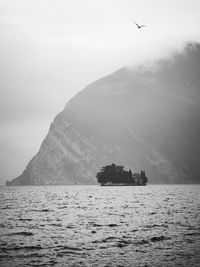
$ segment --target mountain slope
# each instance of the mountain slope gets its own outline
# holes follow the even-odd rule
[[[159,61],[151,68],[141,67],[135,70],[124,68],[91,84],[69,101],[63,111],[57,115],[50,127],[49,132],[42,144],[38,153],[29,163],[23,174],[6,184],[10,185],[69,184],[79,183],[87,184],[96,182],[95,176],[100,167],[106,164],[114,163],[122,165],[135,171],[145,170],[151,183],[192,183],[199,182],[200,167],[199,163],[200,153],[200,122],[199,118],[200,110],[200,46],[196,44],[189,44],[182,54],[175,54],[171,59]]]

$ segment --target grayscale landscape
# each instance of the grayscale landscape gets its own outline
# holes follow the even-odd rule
[[[0,267],[52,266],[59,267],[179,267],[200,267],[200,81],[200,2],[196,0],[139,0],[58,0],[0,0],[0,226]]]
[[[199,162],[200,154],[200,122],[199,118],[200,110],[200,44],[188,44],[181,54],[176,53],[168,59],[158,61],[151,67],[140,66],[136,69],[125,67],[88,85],[84,90],[80,92],[67,103],[63,111],[57,115],[50,127],[48,135],[44,140],[38,153],[29,163],[22,175],[11,181],[8,185],[42,185],[77,184],[96,184],[96,174],[100,167],[112,162],[124,165],[128,168],[138,170],[145,169],[149,176],[151,183],[200,183],[200,166]]]

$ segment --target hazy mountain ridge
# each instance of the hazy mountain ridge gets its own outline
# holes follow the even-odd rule
[[[151,183],[180,183],[199,182],[200,167],[198,162],[200,157],[200,124],[199,120],[200,108],[200,44],[189,44],[182,54],[175,54],[171,59],[158,61],[155,69],[146,69],[142,67],[135,70],[128,68],[123,68],[112,74],[93,82],[68,102],[63,112],[57,115],[49,130],[48,134],[42,144],[38,153],[29,163],[23,174],[11,181],[10,185],[39,184],[53,184],[96,183],[95,175],[101,166],[114,162],[136,171],[145,169]]]

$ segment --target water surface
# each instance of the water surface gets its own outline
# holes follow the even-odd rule
[[[200,266],[200,185],[161,185],[149,186],[143,187],[132,187],[68,186],[62,186],[0,187],[0,266],[109,266]]]

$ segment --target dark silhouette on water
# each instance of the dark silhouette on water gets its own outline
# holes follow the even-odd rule
[[[123,166],[118,166],[114,164],[112,164],[101,168],[100,172],[98,172],[96,176],[97,178],[98,183],[99,183],[103,186],[119,185],[138,186],[145,186],[148,180],[145,174],[145,171],[141,171],[141,173],[133,173],[133,175],[131,170],[127,171],[125,171]]]

